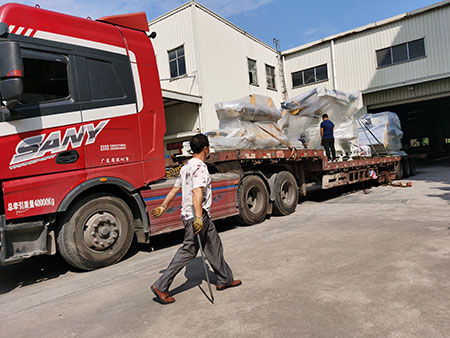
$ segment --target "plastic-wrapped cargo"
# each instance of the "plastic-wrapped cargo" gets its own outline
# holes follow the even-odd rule
[[[366,114],[360,117],[361,124],[358,130],[358,145],[365,146],[375,145],[381,143],[386,149],[389,154],[403,154],[401,141],[403,134],[401,127],[400,120],[396,114],[392,112],[383,112],[375,114]]]
[[[206,133],[209,139],[212,151],[231,149],[277,148],[283,148],[293,146],[302,148],[301,142],[297,141],[292,144],[289,139],[277,125],[276,122],[281,118],[281,114],[280,110],[276,108],[271,98],[254,94],[243,98],[229,102],[225,102],[216,104],[216,112],[219,119],[219,130],[211,131]]]
[[[321,116],[326,113],[334,124],[335,144],[338,156],[346,156],[351,157],[359,154],[359,148],[356,146],[358,137],[358,124],[356,120],[358,112],[362,107],[362,97],[360,92],[352,92],[348,93],[319,87],[291,99],[282,104],[283,111],[282,116],[277,125],[283,129],[291,141],[300,139],[304,139],[308,148],[320,148],[321,141],[320,130]]]
[[[215,150],[236,149],[272,148],[275,147],[287,147],[289,143],[289,138],[279,129],[275,123],[266,121],[257,122],[243,121],[236,119],[232,119],[230,120],[225,120],[220,122],[220,128],[219,130],[206,133],[209,139],[211,147]]]
[[[233,119],[237,119],[247,121],[270,121],[277,122],[281,117],[281,111],[275,107],[272,98],[261,95],[253,94],[233,101],[218,103],[215,105],[216,111],[219,121]]]

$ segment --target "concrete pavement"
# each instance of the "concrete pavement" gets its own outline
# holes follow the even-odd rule
[[[208,292],[200,259],[196,260],[177,276],[171,290],[177,303],[165,306],[155,303],[149,287],[168,264],[182,240],[181,232],[155,240],[156,252],[139,250],[115,266],[87,273],[72,271],[56,257],[30,260],[18,265],[0,268],[0,331],[2,337],[289,337],[448,337],[450,330],[450,168],[446,163],[419,168],[416,177],[404,180],[413,182],[413,188],[377,187],[368,190],[342,194],[337,192],[314,194],[299,206],[294,214],[284,217],[272,217],[261,224],[248,227],[236,227],[229,221],[221,224],[225,255],[236,277],[243,280],[242,286],[214,294],[216,301],[212,306],[202,292]]]

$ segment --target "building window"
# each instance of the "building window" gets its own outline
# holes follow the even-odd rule
[[[257,72],[256,60],[253,60],[248,58],[248,64],[249,80],[249,84],[254,85],[258,85]]]
[[[275,78],[275,67],[273,67],[269,65],[266,64],[265,69],[266,67],[266,72],[267,88],[270,89],[276,89]]]
[[[382,67],[404,62],[424,57],[426,56],[425,53],[424,38],[420,39],[393,46],[376,51],[377,63],[377,67]]]
[[[169,56],[170,76],[172,78],[176,78],[182,76],[186,74],[185,55],[184,50],[184,46],[182,46],[167,52]]]
[[[293,87],[297,87],[310,84],[324,81],[328,80],[327,65],[326,64],[318,66],[299,71],[292,73],[292,79]]]

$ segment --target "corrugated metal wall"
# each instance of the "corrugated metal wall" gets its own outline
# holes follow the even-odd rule
[[[275,68],[278,75],[278,64],[276,51],[245,35],[217,17],[197,6],[192,6],[195,13],[195,27],[198,39],[199,75],[203,100],[202,109],[202,119],[204,131],[218,128],[218,122],[215,111],[215,103],[239,98],[254,93],[272,97],[276,106],[280,105],[281,96],[280,83],[277,77],[276,82],[277,91],[267,89],[265,63]],[[250,85],[248,72],[247,57],[257,61],[257,70],[258,86]]]
[[[285,56],[284,70],[286,75],[286,82],[288,93],[288,97],[291,98],[319,86],[324,86],[328,88],[332,88],[332,73],[331,54],[330,43],[325,43],[320,45]],[[292,73],[310,68],[321,65],[327,64],[328,77],[328,81],[310,84],[295,88],[293,88]]]
[[[152,41],[155,51],[161,84],[162,88],[173,91],[195,95],[199,95],[198,76],[198,71],[195,51],[192,42],[194,38],[193,35],[191,12],[188,7],[150,25],[150,30],[157,32],[157,37]],[[170,80],[170,75],[168,51],[184,45],[186,67],[187,77],[174,80]]]
[[[450,96],[450,78],[445,79],[416,84],[367,94],[363,95],[364,104],[369,108],[373,108],[395,104],[403,103],[427,99],[433,96],[437,97],[446,96]]]
[[[181,103],[165,107],[166,129],[167,127],[166,136],[184,132],[193,131],[197,131],[199,127],[198,114],[199,108],[197,104],[185,103]]]

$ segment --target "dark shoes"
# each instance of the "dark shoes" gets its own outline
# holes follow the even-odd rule
[[[241,280],[234,280],[231,284],[225,285],[217,285],[216,288],[217,291],[222,291],[226,289],[231,287],[235,287],[240,285],[242,284]]]
[[[151,287],[152,292],[154,293],[156,297],[156,301],[157,301],[162,304],[169,304],[175,302],[175,298],[172,297],[167,293],[159,291],[156,287],[154,283]]]

